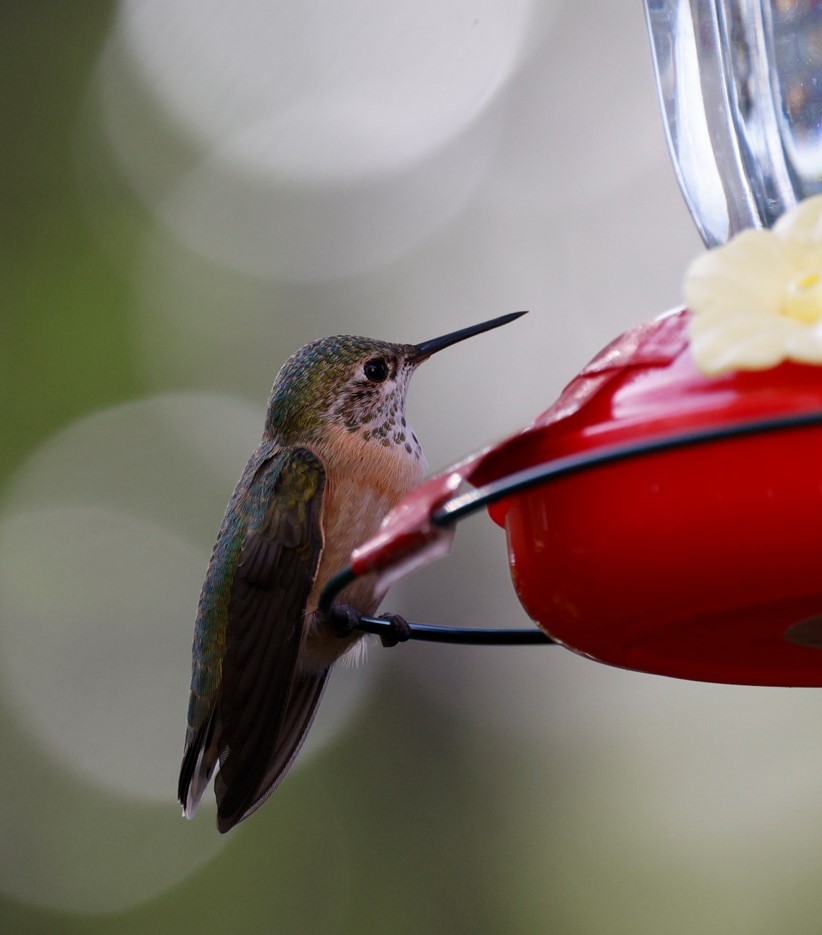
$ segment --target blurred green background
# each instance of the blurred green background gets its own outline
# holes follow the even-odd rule
[[[184,731],[194,609],[211,545],[231,488],[260,433],[266,395],[280,362],[299,345],[323,334],[351,332],[413,342],[514,309],[530,308],[528,318],[431,361],[415,379],[408,412],[434,470],[531,421],[587,359],[622,329],[678,303],[681,272],[700,246],[674,182],[659,122],[641,4],[476,1],[222,4],[177,1],[0,4],[2,247],[0,529],[0,930],[13,933],[284,932],[818,933],[822,910],[820,694],[693,684],[607,669],[558,649],[374,648],[365,667],[336,673],[309,746],[286,782],[260,812],[225,838],[216,834],[211,804],[186,823],[173,800]],[[395,588],[386,604],[413,620],[525,625],[508,577],[503,536],[485,517],[463,524],[452,557]]]

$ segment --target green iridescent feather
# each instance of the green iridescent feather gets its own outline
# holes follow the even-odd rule
[[[248,528],[261,523],[285,459],[284,452],[271,441],[264,439],[247,464],[227,507],[212,554],[198,604],[193,645],[193,662],[186,742],[186,749],[190,746],[198,730],[210,714],[220,683],[222,662],[225,655],[229,600],[241,547]]]

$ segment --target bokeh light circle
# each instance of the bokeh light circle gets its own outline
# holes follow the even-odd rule
[[[10,706],[53,756],[88,780],[118,794],[156,802],[168,801],[174,788],[183,735],[187,658],[191,638],[190,625],[208,553],[158,525],[105,507],[65,506],[18,514],[0,524],[0,613],[4,621],[0,657],[3,692]]]
[[[116,28],[136,71],[174,121],[181,123],[207,149],[262,121],[275,120],[283,132],[270,134],[264,146],[254,145],[236,151],[238,168],[264,167],[288,178],[360,177],[412,162],[456,136],[483,109],[515,68],[528,35],[534,0],[395,0],[388,4],[353,0],[343,5],[323,0],[306,0],[300,4],[249,0],[239,9],[211,0],[122,0]]]
[[[240,11],[212,2],[123,0],[97,76],[96,92],[104,138],[122,175],[154,216],[189,249],[233,269],[264,278],[313,281],[345,277],[393,261],[457,213],[480,184],[505,133],[504,113],[492,105],[529,52],[534,22],[547,19],[532,0],[400,0],[384,6],[361,0],[342,6],[315,0],[300,5],[249,1]]]

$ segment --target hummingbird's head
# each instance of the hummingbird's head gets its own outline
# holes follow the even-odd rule
[[[418,366],[435,352],[469,337],[502,325],[526,313],[520,311],[415,345],[392,343],[374,339],[347,335],[328,337],[306,344],[286,361],[276,377],[269,402],[265,431],[289,445],[323,439],[331,427],[360,435],[363,441],[404,447],[409,455],[421,457],[419,445],[405,418],[405,401],[411,377]]]
[[[422,360],[415,345],[396,344],[357,336],[341,335],[321,339],[305,345],[287,360],[278,374],[273,387],[268,409],[267,430],[279,438],[292,444],[321,438],[331,426],[343,427],[348,432],[361,434],[365,440],[373,439],[391,443],[414,445],[411,433],[405,438],[405,400],[411,375]]]

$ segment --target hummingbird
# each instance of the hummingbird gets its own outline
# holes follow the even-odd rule
[[[421,481],[427,466],[419,441],[405,418],[405,402],[410,379],[419,365],[435,353],[465,339],[503,325],[526,313],[516,312],[414,345],[346,335],[328,337],[306,344],[283,363],[270,393],[261,442],[250,458],[228,504],[209,563],[197,609],[186,736],[177,794],[185,816],[191,819],[214,772],[218,830],[224,834],[259,808],[276,788],[292,764],[311,725],[333,663],[352,650],[363,636],[352,622],[376,611],[385,593],[369,574],[348,585],[335,607],[350,624],[343,627],[318,610],[319,597],[328,579],[347,564],[352,550],[376,532],[384,515]]]

